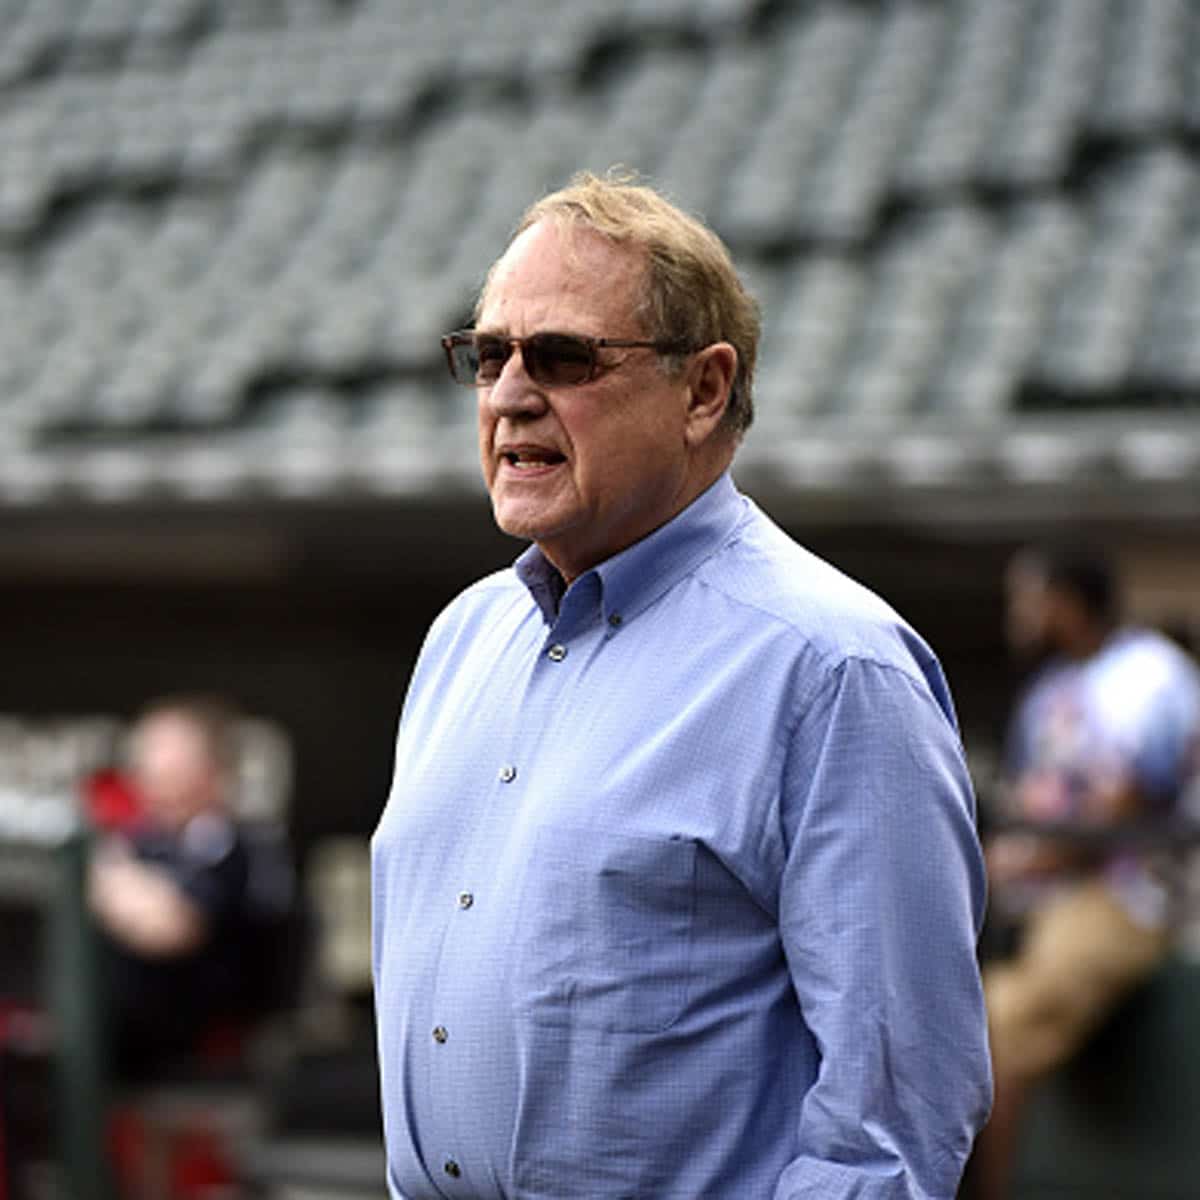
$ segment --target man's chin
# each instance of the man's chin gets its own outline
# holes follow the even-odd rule
[[[501,532],[511,537],[533,542],[538,542],[545,536],[549,536],[550,531],[546,529],[544,523],[532,518],[528,518],[500,511],[494,508],[494,521]]]
[[[494,520],[499,529],[510,536],[536,542],[554,535],[556,528],[555,523],[547,519],[543,506],[536,506],[502,497],[493,497],[492,503]]]

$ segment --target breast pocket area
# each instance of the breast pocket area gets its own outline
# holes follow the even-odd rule
[[[520,905],[514,985],[518,1011],[537,1023],[646,1034],[667,1029],[678,1019],[688,998],[695,888],[696,848],[692,841],[618,836],[582,829],[554,827],[540,831]]]

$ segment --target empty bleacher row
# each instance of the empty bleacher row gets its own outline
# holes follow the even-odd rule
[[[763,0],[524,0],[516,5],[408,0],[5,0],[0,58],[0,498],[28,502],[64,491],[111,500],[157,491],[197,497],[260,489],[283,496],[457,486],[474,476],[469,436],[473,397],[443,380],[436,335],[465,321],[482,275],[526,202],[579,168],[634,167],[717,226],[764,303],[766,326],[758,389],[764,437],[746,447],[753,459],[850,481],[836,464],[885,452],[899,480],[972,478],[982,454],[1001,472],[1014,468],[1018,432],[1042,446],[1064,420],[1069,445],[1030,461],[1081,473],[1106,468],[1150,479],[1183,479],[1200,467],[1200,354],[1191,335],[1200,303],[1200,228],[1195,217],[1200,156],[1200,10],[1174,0],[898,0],[894,3]],[[796,444],[816,430],[846,444],[819,469]],[[1101,412],[1113,418],[1076,438],[1071,414]]]
[[[411,130],[424,125],[431,98],[469,108],[483,85],[523,94],[530,109],[590,98],[593,129],[579,148],[614,149],[628,160],[654,148],[647,131],[684,105],[693,134],[680,144],[671,125],[658,128],[671,147],[648,163],[690,195],[738,241],[865,238],[889,196],[940,193],[964,187],[1020,188],[1062,183],[1075,164],[1081,143],[1194,135],[1200,128],[1200,71],[1192,65],[1200,14],[1173,0],[1144,5],[1131,0],[904,0],[891,4],[717,0],[695,3],[524,0],[516,5],[355,2],[164,0],[146,5],[113,0],[59,0],[25,7],[5,26],[0,62],[38,47],[25,73],[0,70],[8,85],[0,126],[0,230],[12,236],[33,231],[57,198],[87,189],[171,181],[195,185],[241,172],[266,140],[322,133],[336,140],[387,132],[402,159]],[[718,167],[737,168],[718,190],[706,169],[713,156],[689,154],[702,125],[732,142]],[[675,55],[641,55],[646,45],[676,46]],[[596,58],[626,70],[595,71]]]

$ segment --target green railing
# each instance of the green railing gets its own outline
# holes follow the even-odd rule
[[[47,1046],[54,1078],[55,1143],[61,1195],[72,1200],[112,1200],[114,1192],[105,1151],[107,1096],[102,1007],[97,940],[86,907],[87,833],[73,817],[73,804],[40,797],[21,806],[24,812],[36,811],[43,820],[0,821],[0,906],[14,903],[35,911],[40,922],[44,971],[42,1000],[48,1028]]]

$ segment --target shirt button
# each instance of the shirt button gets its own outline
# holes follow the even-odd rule
[[[433,1029],[432,1034],[434,1040],[439,1044],[444,1044],[448,1038],[448,1032],[444,1026],[438,1025]]]
[[[622,623],[622,619],[621,615],[617,613],[612,613],[608,619],[608,624],[614,629],[619,627]]]
[[[458,908],[465,910],[471,908],[474,902],[474,898],[472,893],[468,891],[462,891],[457,898]]]
[[[517,772],[515,766],[506,763],[499,771],[499,778],[501,782],[508,783],[513,781],[516,777]]]
[[[458,1163],[452,1159],[447,1159],[443,1165],[443,1169],[446,1175],[452,1178],[457,1179],[461,1177],[461,1169]]]
[[[548,657],[555,662],[561,662],[567,655],[567,648],[561,644],[553,644],[548,651]]]

